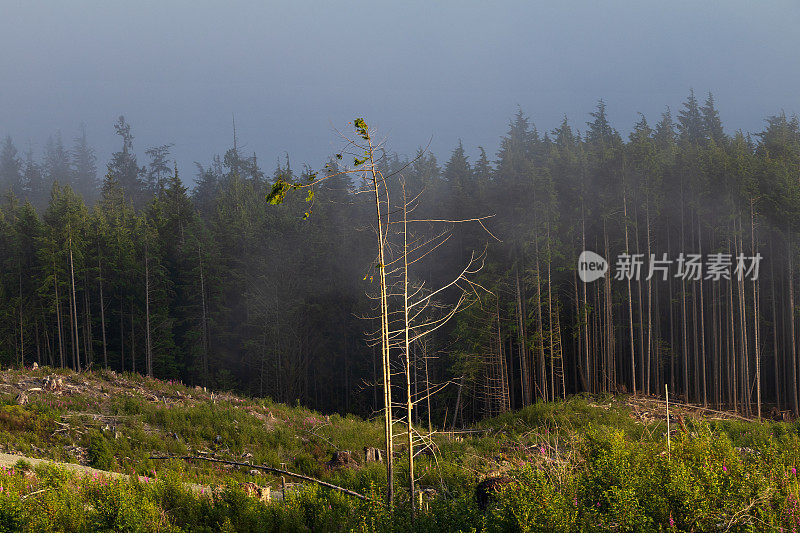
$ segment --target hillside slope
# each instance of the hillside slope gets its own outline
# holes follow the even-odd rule
[[[0,374],[0,452],[91,466],[96,469],[138,476],[117,480],[21,463],[0,476],[0,529],[5,518],[22,530],[42,518],[42,512],[69,517],[63,531],[118,527],[127,520],[153,530],[352,530],[499,530],[582,531],[759,529],[764,525],[791,527],[799,501],[796,474],[800,453],[797,423],[750,422],[735,416],[691,406],[671,406],[671,444],[666,441],[666,406],[659,400],[627,397],[575,397],[559,403],[540,403],[483,422],[463,432],[441,432],[424,438],[416,460],[422,510],[413,526],[408,519],[408,495],[402,492],[406,451],[398,449],[398,507],[392,515],[379,503],[386,482],[383,463],[366,463],[363,449],[382,446],[382,423],[353,417],[323,416],[302,407],[286,405],[110,371],[82,373],[41,368],[34,370],[7,370]],[[365,502],[310,484],[301,485],[252,468],[197,461],[151,459],[151,455],[194,455],[291,470],[374,497],[374,501]],[[269,487],[280,495],[288,482],[291,489],[287,502],[266,504],[246,494],[264,495],[257,487]],[[210,488],[191,493],[186,483]],[[133,509],[150,509],[142,517]]]

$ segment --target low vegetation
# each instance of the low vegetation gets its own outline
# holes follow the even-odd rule
[[[437,433],[418,459],[421,510],[412,524],[408,495],[402,491],[404,471],[398,471],[397,505],[392,513],[384,507],[385,471],[381,463],[364,464],[363,448],[382,445],[381,420],[321,415],[304,408],[188,388],[180,384],[109,372],[82,373],[41,369],[2,372],[0,411],[0,442],[8,453],[92,465],[99,469],[137,475],[121,478],[77,472],[53,465],[30,466],[23,460],[4,468],[0,477],[0,531],[373,531],[737,531],[792,530],[800,524],[800,485],[796,476],[800,457],[800,424],[779,422],[755,423],[679,406],[675,407],[668,447],[664,405],[653,400],[618,397],[574,397],[562,402],[536,404],[483,422],[466,433]],[[150,459],[153,454],[201,455],[271,466],[309,475],[372,497],[366,502],[314,484],[289,484],[284,500],[282,479],[250,469],[196,461]],[[270,486],[276,498],[269,503],[252,496],[251,485]],[[335,451],[350,451],[354,460],[341,467],[330,460]],[[61,378],[61,387],[51,391],[37,385],[53,375]],[[476,487],[488,478],[495,489],[476,499]]]

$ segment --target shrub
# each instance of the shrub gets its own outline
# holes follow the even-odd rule
[[[21,504],[19,498],[12,495],[4,491],[0,495],[0,533],[14,533],[22,531],[22,518],[23,516]]]
[[[98,432],[93,432],[90,436],[87,451],[89,462],[91,466],[103,470],[111,470],[114,464],[114,458],[111,445],[102,433]]]
[[[493,531],[558,532],[573,531],[577,522],[578,508],[572,484],[564,486],[552,478],[542,469],[527,465],[516,474],[517,481],[505,487],[498,495],[498,500],[491,512],[488,530]]]

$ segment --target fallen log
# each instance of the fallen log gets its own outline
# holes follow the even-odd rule
[[[171,459],[198,460],[241,466],[265,471],[282,475],[289,476],[319,484],[319,485],[336,490],[348,495],[367,501],[374,501],[373,499],[351,490],[308,476],[276,468],[266,466],[207,457],[197,456],[150,456],[150,459]]]

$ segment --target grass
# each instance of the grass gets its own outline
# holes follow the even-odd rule
[[[214,454],[218,457],[289,469],[380,498],[386,486],[385,466],[377,463],[330,469],[326,463],[336,450],[350,450],[359,459],[364,447],[381,447],[383,431],[380,420],[365,420],[352,416],[324,416],[305,408],[274,403],[270,400],[217,394],[138,376],[99,372],[77,375],[59,370],[68,387],[60,393],[30,391],[27,405],[15,405],[13,392],[0,396],[0,441],[7,450],[42,458],[87,463],[101,469],[147,476],[152,482],[92,479],[49,468],[18,466],[0,476],[0,531],[34,530],[47,519],[59,531],[125,530],[190,531],[687,531],[792,529],[800,526],[797,469],[800,464],[800,427],[797,423],[753,422],[687,417],[685,427],[673,427],[672,449],[666,450],[664,416],[651,405],[649,416],[641,417],[625,398],[577,396],[561,402],[537,404],[476,424],[477,433],[462,435],[435,434],[433,452],[417,455],[418,486],[427,490],[422,513],[411,528],[403,446],[397,461],[398,505],[393,515],[377,503],[365,503],[313,485],[297,489],[286,502],[267,505],[245,495],[240,484],[246,481],[278,488],[281,480],[271,475],[251,475],[248,470],[201,462],[150,460],[150,454]],[[476,484],[487,476],[503,474],[514,480],[485,511],[478,508],[473,497]],[[6,372],[3,381],[31,389],[54,369]],[[183,485],[185,481],[216,488],[204,495],[193,492]]]

